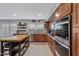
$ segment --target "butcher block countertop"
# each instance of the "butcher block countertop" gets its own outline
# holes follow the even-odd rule
[[[20,42],[24,40],[29,38],[29,35],[14,35],[16,36],[8,37],[0,37],[0,41],[4,41],[13,42]]]

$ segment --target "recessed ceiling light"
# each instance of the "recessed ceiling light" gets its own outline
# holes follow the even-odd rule
[[[37,15],[40,17],[43,15],[39,14]]]
[[[13,16],[16,16],[16,14],[13,14]]]

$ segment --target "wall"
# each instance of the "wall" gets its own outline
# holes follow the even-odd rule
[[[16,32],[17,28],[17,22],[15,21],[0,21],[0,37],[5,36],[12,36],[14,32],[15,34],[17,31]]]
[[[17,33],[17,24],[18,24],[20,20],[0,20],[0,37],[3,36],[12,36],[12,35]],[[27,23],[27,26],[26,31],[29,33],[42,33],[40,32],[45,33],[44,28],[44,21],[37,22],[33,22],[28,20],[29,21],[24,20],[20,21],[23,22]]]

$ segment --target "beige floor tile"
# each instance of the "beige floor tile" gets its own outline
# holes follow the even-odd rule
[[[45,43],[46,44],[38,43],[31,43],[30,47],[28,49],[24,55],[25,56],[53,56],[47,44]]]

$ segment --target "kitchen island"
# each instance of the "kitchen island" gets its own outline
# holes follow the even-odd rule
[[[29,46],[29,36],[27,35],[14,35],[16,36],[8,37],[2,37],[0,38],[1,46],[1,56],[4,56],[5,55],[5,51],[9,51],[9,55],[12,56],[17,55],[18,53],[19,56],[23,55]],[[3,49],[6,47],[10,48],[8,49]],[[17,53],[14,53],[15,52]]]

